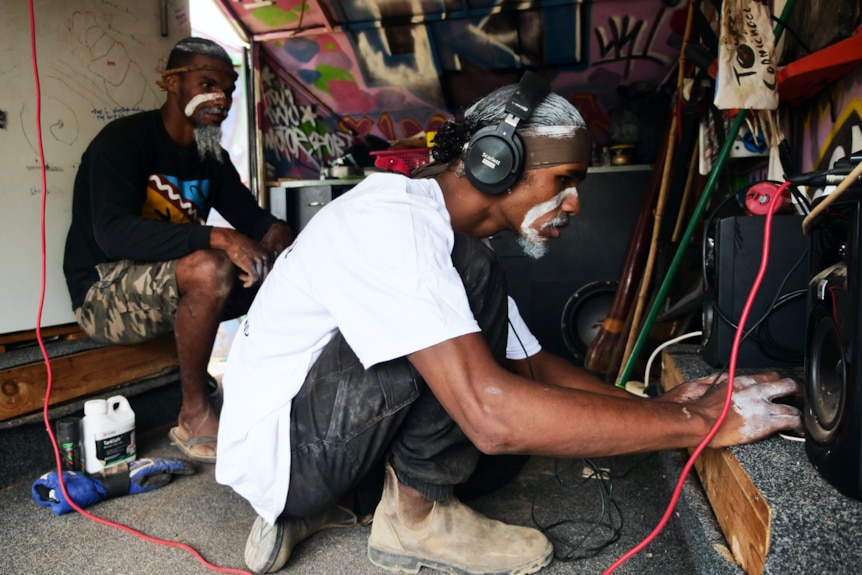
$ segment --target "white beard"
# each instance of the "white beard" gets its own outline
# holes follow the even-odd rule
[[[208,155],[219,162],[223,162],[222,147],[220,143],[222,135],[222,131],[220,126],[211,126],[196,126],[194,129],[194,136],[199,157],[203,161]]]
[[[517,241],[525,255],[533,259],[539,259],[545,255],[549,249],[546,242],[539,239],[530,238],[523,236],[518,236]]]

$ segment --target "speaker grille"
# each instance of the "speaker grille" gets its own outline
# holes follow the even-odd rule
[[[565,345],[578,362],[583,362],[589,346],[595,338],[613,303],[617,288],[618,282],[605,281],[587,284],[573,294],[564,307],[561,319],[561,328]]]
[[[810,359],[806,369],[806,398],[805,423],[811,439],[822,444],[832,443],[840,428],[839,424],[843,417],[846,397],[847,376],[845,366],[843,349],[837,327],[831,317],[818,312],[818,317],[813,323],[813,332],[808,352]]]
[[[808,287],[808,309],[807,349],[805,360],[805,398],[804,421],[807,433],[805,448],[810,461],[825,479],[845,495],[862,500],[862,374],[859,363],[862,352],[862,317],[860,267],[862,252],[862,194],[849,190],[818,217],[811,229],[811,271],[813,276]]]

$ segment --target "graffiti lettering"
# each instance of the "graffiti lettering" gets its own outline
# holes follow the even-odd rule
[[[296,126],[300,125],[300,111],[295,102],[293,94],[285,85],[283,90],[275,89],[268,89],[265,93],[267,102],[266,117],[274,126],[283,125],[292,126]]]
[[[328,130],[321,119],[310,104],[302,105],[296,102],[293,91],[274,74],[270,69],[264,68],[265,87],[264,94],[266,105],[265,117],[270,122],[270,128],[264,132],[264,146],[266,150],[288,160],[298,160],[303,163],[313,163],[322,164],[324,159],[339,157],[350,144],[352,139],[350,134]]]
[[[264,147],[289,160],[296,159],[303,159],[304,154],[311,156],[311,160],[319,163],[321,158],[342,156],[349,141],[345,141],[344,134],[333,134],[312,132],[306,133],[300,127],[276,126],[266,132],[264,138]]]
[[[665,8],[661,8],[651,27],[647,28],[648,22],[627,15],[623,16],[616,16],[609,18],[607,28],[597,27],[595,31],[599,49],[599,58],[593,64],[609,63],[622,61],[626,63],[624,77],[628,77],[635,60],[647,60],[663,66],[667,61],[666,56],[652,51],[652,45],[657,31],[665,13]]]

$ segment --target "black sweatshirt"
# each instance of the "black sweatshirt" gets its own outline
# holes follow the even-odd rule
[[[236,230],[258,242],[277,219],[259,206],[253,195],[241,181],[226,152],[222,151],[224,162],[220,163],[209,157],[200,161],[196,147],[182,148],[167,135],[159,110],[152,110],[117,119],[105,126],[85,151],[74,184],[71,226],[67,235],[63,267],[74,310],[81,306],[87,291],[99,279],[95,265],[127,258],[141,263],[177,259],[199,249],[208,249],[211,227],[204,225],[211,208],[215,208]]]

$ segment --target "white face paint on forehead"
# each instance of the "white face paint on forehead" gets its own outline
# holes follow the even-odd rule
[[[189,101],[184,110],[184,112],[187,117],[191,117],[197,108],[202,104],[206,102],[218,99],[225,99],[225,95],[221,92],[217,92],[215,93],[199,94],[195,96]]]
[[[581,131],[586,129],[582,126],[536,126],[538,127],[524,129],[519,132],[523,137],[542,136],[556,139],[571,138],[577,135]]]

